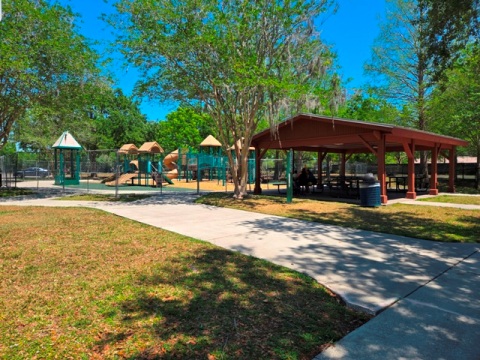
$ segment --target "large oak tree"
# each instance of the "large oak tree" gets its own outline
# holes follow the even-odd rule
[[[248,148],[260,121],[266,119],[273,123],[277,119],[299,109],[291,104],[302,104],[323,75],[331,60],[329,53],[314,29],[314,19],[329,9],[332,0],[291,1],[245,0],[207,1],[185,0],[180,1],[162,0],[121,0],[116,4],[120,16],[110,22],[119,29],[118,43],[128,62],[143,70],[143,77],[136,87],[139,95],[161,100],[172,99],[202,107],[215,123],[221,143],[227,147],[233,144],[236,150],[228,153],[235,189],[235,196],[241,198],[246,194]]]

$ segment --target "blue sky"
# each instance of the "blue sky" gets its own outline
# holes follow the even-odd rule
[[[340,73],[345,82],[348,78],[347,88],[352,89],[359,87],[366,82],[363,73],[363,65],[370,57],[370,53],[374,38],[378,35],[379,18],[384,17],[385,7],[385,0],[337,0],[339,9],[337,13],[328,17],[324,23],[318,28],[324,41],[331,45],[338,55],[338,62],[341,68]],[[103,13],[108,13],[112,11],[111,1],[107,2],[100,0],[59,0],[62,4],[71,6],[73,10],[81,15],[80,30],[86,37],[106,43],[111,37],[110,31],[105,23],[98,18]],[[119,62],[113,62],[111,70],[116,74],[118,85],[126,94],[130,95],[135,82],[138,78],[138,73],[132,68],[124,69]],[[146,115],[148,120],[163,120],[169,112],[175,110],[175,104],[162,104],[144,101],[140,104],[142,112]]]

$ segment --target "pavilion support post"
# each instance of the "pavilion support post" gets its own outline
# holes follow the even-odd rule
[[[437,186],[438,182],[438,156],[440,149],[441,145],[437,144],[434,144],[436,145],[432,148],[431,159],[431,168],[430,187],[429,194],[432,195],[438,195],[438,190]]]
[[[377,164],[378,166],[378,180],[380,184],[380,196],[381,204],[386,204],[388,200],[386,184],[386,179],[385,156],[386,152],[385,141],[385,135],[381,133],[381,137],[378,146]]]
[[[254,194],[258,195],[262,193],[261,184],[261,159],[263,155],[260,148],[256,147],[255,148],[255,154],[256,158],[255,165],[255,172],[256,176],[255,177],[255,181]]]
[[[449,179],[448,192],[455,193],[455,162],[456,158],[455,151],[455,147],[452,147],[449,151]]]
[[[408,172],[407,176],[408,190],[406,196],[406,198],[411,199],[416,199],[415,182],[415,144],[412,140],[412,143],[408,145],[409,147],[409,151],[407,152],[408,160]]]

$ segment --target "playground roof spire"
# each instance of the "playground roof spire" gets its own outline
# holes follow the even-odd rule
[[[82,149],[82,147],[68,131],[65,131],[57,140],[53,145],[52,147],[54,148],[63,149]]]
[[[207,146],[214,147],[221,147],[222,145],[218,140],[211,135],[208,135],[200,144],[200,146],[205,147],[209,147]]]

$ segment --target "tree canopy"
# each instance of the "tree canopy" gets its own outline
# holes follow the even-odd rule
[[[43,0],[32,1],[28,0],[4,2],[4,16],[0,26],[0,97],[0,148],[5,145],[10,136],[14,125],[19,119],[39,114],[54,113],[61,109],[65,110],[62,116],[69,116],[68,107],[76,96],[99,73],[96,65],[97,55],[89,46],[85,38],[80,36],[74,24],[74,16],[68,8]]]
[[[293,2],[289,1],[198,1],[192,0],[178,1],[121,0],[116,4],[120,17],[110,21],[119,31],[118,43],[127,60],[141,69],[144,75],[136,87],[138,94],[159,100],[170,99],[202,106],[215,123],[218,130],[219,140],[224,144],[236,144],[234,153],[228,152],[230,165],[235,186],[235,196],[242,197],[246,192],[248,147],[261,119],[268,119],[273,123],[280,115],[286,115],[304,105],[306,96],[311,94],[313,86],[317,84],[331,63],[331,55],[315,31],[314,19],[330,8],[331,0]]]
[[[457,0],[453,1],[437,0],[418,0],[419,4],[426,9],[426,20],[425,24],[426,40],[425,45],[427,52],[427,56],[432,60],[434,71],[434,78],[439,79],[446,69],[450,68],[454,64],[455,60],[468,43],[480,41],[480,0]]]
[[[476,184],[478,189],[480,176],[480,62],[480,46],[477,44],[470,44],[461,54],[451,69],[446,71],[441,89],[437,89],[433,96],[430,111],[435,120],[434,131],[448,135],[461,137],[469,141],[472,152],[477,155],[476,178]]]

